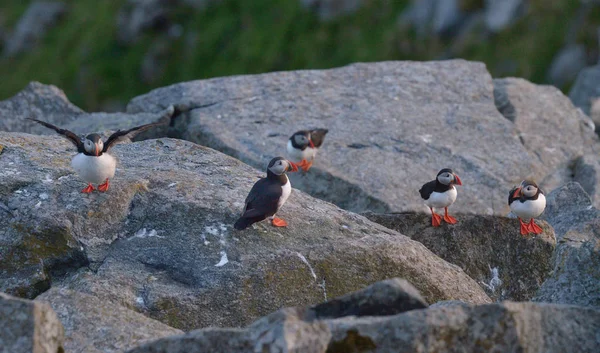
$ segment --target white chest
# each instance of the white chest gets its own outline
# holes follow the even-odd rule
[[[104,153],[100,156],[89,156],[79,152],[72,160],[72,166],[79,176],[87,182],[94,184],[102,184],[107,178],[111,180],[114,176],[116,168],[116,159],[107,153]]]
[[[300,150],[293,147],[291,140],[288,140],[287,147],[287,151],[289,159],[296,164],[302,160],[312,161],[316,155],[318,149],[309,147],[303,150]]]
[[[528,200],[524,202],[521,202],[517,200],[512,202],[510,206],[512,213],[519,217],[523,219],[537,218],[542,214],[545,208],[546,204],[546,199],[544,195],[540,194],[536,200]]]
[[[429,207],[436,208],[444,208],[449,206],[454,203],[457,197],[457,192],[455,187],[452,188],[442,193],[437,192],[433,191],[428,200],[425,200],[425,204]]]
[[[289,180],[289,178],[286,183],[282,186],[282,194],[278,202],[278,207],[277,209],[279,210],[287,200],[289,197],[291,193],[292,187],[291,189],[291,184]]]

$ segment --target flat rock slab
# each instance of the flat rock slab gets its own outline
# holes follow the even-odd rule
[[[296,130],[318,127],[329,128],[329,133],[313,167],[308,173],[295,175],[292,179],[296,188],[352,211],[426,211],[418,192],[422,184],[433,179],[440,169],[451,166],[465,182],[454,207],[458,212],[469,213],[507,215],[506,191],[526,177],[532,177],[551,188],[571,179],[573,161],[598,141],[592,129],[584,127],[589,121],[559,90],[511,80],[494,82],[483,64],[458,60],[437,62],[387,62],[352,65],[336,69],[281,72],[248,76],[237,76],[181,83],[158,89],[132,100],[126,110],[131,113],[158,112],[173,104],[180,113],[174,120],[174,128],[179,137],[218,149],[262,170],[272,156],[285,155],[287,139]],[[547,144],[548,149],[542,148],[540,140]],[[511,110],[516,116],[509,117]]]
[[[455,215],[459,221],[456,225],[443,224],[439,227],[431,227],[431,216],[427,214],[412,213],[379,214],[367,213],[364,215],[371,220],[406,235],[419,242],[445,260],[459,266],[482,286],[491,298],[498,300],[528,301],[535,295],[553,267],[553,254],[556,244],[554,230],[544,221],[536,221],[545,231],[539,235],[521,236],[518,219],[504,217],[460,214]]]
[[[35,302],[0,293],[0,353],[63,353],[64,329],[56,314],[48,304],[39,302]]]
[[[65,329],[66,337],[64,344],[65,351],[72,353],[119,353],[133,348],[146,342],[155,340],[161,337],[183,334],[181,330],[175,329],[134,311],[123,307],[113,302],[102,300],[94,296],[62,288],[51,288],[50,290],[37,297],[35,302],[50,305],[57,314]]]
[[[162,139],[117,145],[113,151],[119,162],[117,173],[107,193],[80,194],[82,183],[69,167],[74,152],[69,142],[57,136],[37,136],[24,134],[0,133],[0,139],[5,147],[0,157],[0,170],[4,173],[0,194],[5,217],[0,218],[0,259],[17,250],[30,255],[36,260],[23,256],[13,259],[14,267],[1,273],[2,283],[25,282],[30,275],[16,270],[30,266],[48,278],[47,284],[82,292],[142,313],[173,327],[186,330],[209,326],[240,326],[282,307],[313,304],[391,277],[403,277],[415,284],[427,302],[455,299],[475,303],[490,302],[489,296],[457,266],[445,262],[419,243],[359,216],[294,190],[278,216],[288,220],[290,226],[281,230],[264,222],[242,232],[232,230],[232,225],[242,211],[244,199],[253,184],[262,173],[235,159],[205,147],[181,140]],[[43,251],[47,246],[43,241],[58,230],[65,241],[58,255]],[[41,245],[34,251],[26,247],[18,224],[33,225],[29,236]],[[83,256],[84,262],[71,261],[70,252]],[[59,265],[55,268],[48,266],[56,256]]]

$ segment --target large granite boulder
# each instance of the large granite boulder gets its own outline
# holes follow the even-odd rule
[[[162,122],[166,125],[139,134],[134,140],[138,140],[168,136],[171,117],[175,111],[171,105],[162,111],[155,113],[130,114],[118,112],[110,113],[97,112],[93,113],[87,113],[71,103],[62,90],[52,85],[47,85],[36,82],[32,82],[20,92],[11,98],[0,101],[0,131],[17,132],[23,132],[46,135],[56,135],[54,131],[29,120],[26,118],[33,118],[45,121],[55,125],[72,131],[80,135],[86,135],[94,132],[106,135],[109,131],[124,130],[136,126],[154,122]]]
[[[117,145],[113,151],[119,162],[117,173],[107,193],[80,194],[82,183],[69,167],[73,149],[67,140],[57,136],[38,136],[16,133],[0,133],[0,140],[4,148],[0,158],[0,169],[3,179],[0,189],[3,216],[0,220],[0,290],[33,298],[51,286],[82,292],[142,313],[174,327],[187,330],[207,326],[240,326],[281,307],[311,304],[355,290],[377,281],[396,276],[404,277],[414,283],[428,302],[453,299],[476,303],[491,301],[483,290],[457,266],[445,262],[420,244],[396,232],[295,190],[279,214],[291,225],[279,230],[263,222],[243,232],[234,231],[232,225],[242,210],[244,198],[261,172],[214,150],[181,140],[162,139]]]
[[[586,154],[597,156],[598,142],[588,119],[555,88],[534,85],[519,79],[493,80],[483,64],[457,60],[438,62],[388,62],[352,65],[336,69],[281,72],[260,75],[227,77],[181,83],[154,90],[131,101],[126,109],[131,113],[158,112],[173,104],[176,109],[173,125],[179,137],[218,149],[262,170],[269,156],[284,154],[288,136],[298,129],[323,126],[330,131],[313,167],[308,173],[295,175],[292,180],[297,188],[351,211],[426,211],[417,191],[422,184],[433,179],[440,168],[453,167],[465,182],[454,208],[461,213],[507,215],[506,191],[526,177],[534,178],[548,190],[572,179],[571,167],[575,160]]]
[[[48,304],[44,303],[25,300],[0,293],[0,353],[63,353],[64,329],[56,314]]]
[[[42,84],[38,82],[31,82],[21,91],[14,96],[6,100],[0,101],[0,131],[19,132],[35,133],[38,134],[43,132],[48,129],[24,119],[29,118],[40,119],[59,126],[69,123],[85,112],[70,102],[62,90],[55,86]]]
[[[193,331],[183,335],[164,338],[133,349],[127,353],[176,353],[209,351],[230,352],[312,352],[316,353],[383,352],[431,353],[436,352],[537,352],[541,353],[578,352],[596,352],[600,342],[600,310],[573,306],[546,304],[504,302],[477,306],[461,303],[405,311],[394,314],[384,314],[365,316],[348,316],[320,319],[315,316],[311,308],[285,308],[261,319],[244,329],[206,329]]]
[[[431,227],[431,215],[416,213],[403,213],[385,214],[365,213],[366,218],[406,235],[423,244],[433,252],[445,260],[461,267],[469,276],[477,281],[493,300],[529,301],[536,293],[553,267],[553,257],[556,241],[553,228],[543,221],[537,221],[545,231],[541,235],[523,237],[520,233],[519,223],[516,219],[494,216],[460,214],[456,216],[460,222],[453,226]]]
[[[64,344],[65,352],[106,353],[120,353],[149,341],[155,340],[159,338],[184,333],[180,330],[175,329],[141,314],[110,301],[102,300],[94,296],[62,288],[52,288],[36,298],[35,302],[38,306],[43,303],[49,304],[63,324],[66,337]]]
[[[533,300],[537,301],[588,306],[600,307],[600,211],[593,206],[589,197],[578,183],[570,183],[548,194],[547,205],[544,217],[555,229],[557,240],[557,247],[553,259],[552,271],[541,287]]]

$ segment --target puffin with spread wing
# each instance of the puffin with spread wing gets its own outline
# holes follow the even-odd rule
[[[36,119],[29,119],[55,131],[68,139],[76,146],[79,153],[72,158],[72,166],[81,178],[85,180],[89,185],[82,190],[83,193],[90,193],[96,188],[91,184],[96,184],[99,192],[106,192],[109,187],[109,180],[113,178],[116,170],[116,159],[108,153],[108,150],[117,143],[126,138],[131,138],[139,133],[155,126],[161,125],[164,123],[152,123],[139,126],[126,130],[119,130],[111,135],[104,143],[101,136],[95,133],[89,134],[83,139],[73,132]]]

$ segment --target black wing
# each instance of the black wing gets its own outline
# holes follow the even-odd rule
[[[315,130],[311,130],[311,140],[313,143],[315,147],[319,148],[323,143],[326,134],[328,133],[328,129],[313,129]]]
[[[110,148],[117,143],[122,140],[126,138],[132,138],[139,133],[149,129],[150,128],[156,126],[165,125],[165,123],[151,123],[132,128],[127,130],[119,130],[112,134],[106,141],[103,148],[103,152],[107,152],[109,148]]]
[[[56,126],[46,122],[32,118],[28,118],[28,120],[31,120],[40,124],[46,127],[54,130],[58,133],[69,139],[76,146],[78,150],[79,153],[84,152],[84,146],[81,140],[81,138],[71,131],[64,129],[62,129]]]
[[[436,185],[436,180],[433,180],[423,185],[419,191],[420,194],[423,200],[428,200],[430,196],[435,189]]]
[[[282,193],[282,187],[276,183],[271,183],[267,178],[263,178],[256,182],[249,193],[245,201],[246,205],[244,212],[241,216],[247,218],[261,216],[272,216],[277,210],[277,205]]]
[[[519,188],[516,186],[509,191],[508,201],[508,205],[511,205],[513,201],[519,200],[520,197],[513,197],[514,192]]]

